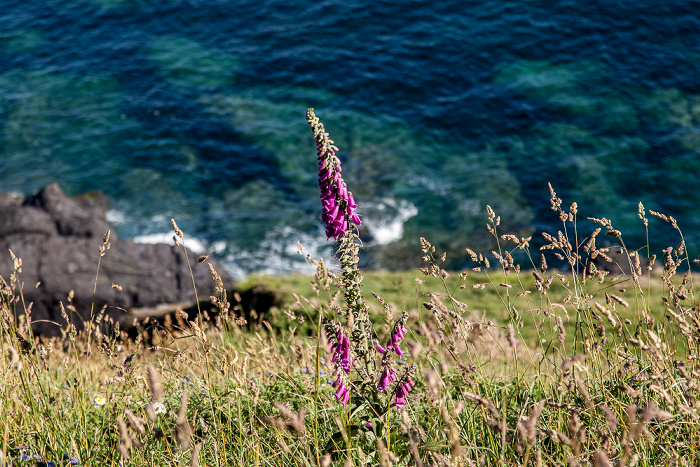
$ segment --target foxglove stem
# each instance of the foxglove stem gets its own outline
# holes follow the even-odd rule
[[[357,227],[362,222],[356,211],[358,206],[341,175],[342,170],[340,161],[336,155],[338,150],[312,109],[307,109],[307,120],[313,132],[316,143],[318,160],[318,180],[322,203],[322,218],[326,228],[326,236],[338,242],[336,256],[339,260],[342,272],[341,283],[343,288],[346,308],[340,313],[347,316],[347,321],[343,327],[336,323],[332,323],[327,326],[329,338],[333,346],[333,358],[338,376],[351,373],[354,358],[361,359],[364,365],[356,367],[355,371],[363,381],[363,387],[370,387],[376,378],[376,365],[373,344],[373,336],[368,307],[360,287],[362,276],[358,268],[360,247]],[[339,379],[335,398],[345,405],[349,400],[349,388]]]

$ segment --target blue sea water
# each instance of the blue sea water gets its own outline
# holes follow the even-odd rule
[[[484,0],[478,1],[130,0],[0,0],[0,190],[28,194],[55,180],[70,194],[98,189],[112,199],[111,220],[120,236],[149,242],[169,238],[170,218],[175,218],[192,245],[215,254],[236,277],[255,271],[283,273],[308,267],[297,251],[297,240],[315,257],[331,254],[321,226],[313,139],[303,115],[312,106],[339,147],[345,176],[364,218],[365,267],[400,268],[420,265],[420,235],[448,252],[452,268],[466,265],[465,247],[492,249],[494,241],[485,230],[487,204],[501,216],[501,232],[529,236],[541,244],[540,231],[556,232],[561,225],[549,202],[549,181],[566,204],[578,202],[581,232],[595,229],[586,216],[609,217],[634,249],[644,244],[646,236],[636,203],[676,217],[690,245],[700,246],[700,1],[584,1]],[[652,222],[652,244],[659,249],[681,241],[672,228],[656,218]]]

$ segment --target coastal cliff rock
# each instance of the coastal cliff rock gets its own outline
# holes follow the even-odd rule
[[[17,198],[7,194],[0,195],[0,275],[9,283],[14,266],[9,250],[22,260],[20,278],[25,305],[30,306],[33,332],[42,335],[57,335],[66,324],[60,313],[60,302],[67,306],[69,293],[73,290],[71,321],[78,327],[90,317],[91,309],[96,314],[103,306],[107,306],[106,314],[118,322],[124,322],[129,310],[134,308],[153,307],[166,303],[195,302],[195,295],[187,259],[182,248],[163,244],[140,244],[119,240],[112,229],[110,239],[110,248],[102,258],[95,293],[95,277],[103,239],[110,226],[106,220],[107,204],[105,197],[99,193],[90,193],[74,198],[65,195],[57,184],[49,184],[36,195],[25,198]],[[200,299],[216,293],[207,263],[198,263],[196,254],[188,250],[189,258]],[[221,265],[210,260],[228,288],[233,282]],[[13,305],[18,315],[25,312],[21,302]]]

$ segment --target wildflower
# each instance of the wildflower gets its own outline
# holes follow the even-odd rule
[[[360,226],[361,221],[356,211],[357,205],[351,192],[348,191],[347,186],[341,175],[342,169],[340,161],[335,154],[338,149],[329,138],[323,125],[314,114],[313,109],[308,109],[307,114],[307,120],[313,131],[316,142],[319,172],[318,181],[321,194],[322,208],[322,219],[326,227],[327,238],[332,238],[336,240],[345,235],[350,222]]]
[[[94,406],[97,407],[104,406],[106,402],[106,400],[103,396],[99,395],[96,395],[93,401],[94,402]]]
[[[350,351],[350,341],[348,337],[343,335],[342,330],[339,327],[335,334],[335,339],[329,338],[331,342],[331,348],[333,351],[333,356],[331,361],[336,363],[336,366],[340,366],[346,374],[349,374],[353,364],[353,360]]]
[[[350,393],[349,389],[346,385],[341,374],[338,374],[337,381],[333,382],[332,387],[337,388],[337,389],[334,395],[336,400],[340,402],[342,405],[346,405],[349,401]]]
[[[384,365],[385,369],[380,377],[377,387],[380,391],[384,391],[390,386],[392,382],[396,381],[396,369],[392,366],[390,362],[386,361],[388,362]]]
[[[396,391],[396,406],[399,410],[405,406],[405,396],[407,396],[411,389],[415,384],[415,383],[409,376],[404,384],[399,385]]]
[[[387,348],[393,348],[397,356],[402,356],[403,352],[399,346],[400,341],[403,339],[407,330],[401,321],[396,324],[396,325],[392,334],[387,344]]]
[[[152,407],[155,414],[161,414],[166,413],[166,409],[163,403],[159,402],[154,402],[153,404],[152,402]]]
[[[393,330],[391,335],[387,342],[385,347],[378,343],[376,344],[376,348],[379,353],[384,354],[386,353],[388,349],[393,349],[397,356],[401,357],[404,353],[401,349],[399,345],[404,338],[407,331],[405,324],[408,315],[404,314],[396,323]]]

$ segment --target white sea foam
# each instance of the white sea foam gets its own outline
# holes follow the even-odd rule
[[[121,211],[114,209],[109,209],[106,214],[106,220],[111,224],[118,224],[127,222],[127,217],[125,213]]]
[[[269,231],[255,250],[249,250],[243,249],[232,243],[228,245],[227,253],[221,261],[228,272],[235,279],[240,279],[252,273],[276,275],[294,273],[299,273],[311,275],[315,272],[315,266],[311,263],[311,259],[322,259],[327,265],[332,267],[333,263],[331,255],[331,241],[325,241],[325,236],[305,233],[291,227],[286,226]],[[301,243],[303,250],[300,255],[297,242]],[[310,254],[310,260],[306,259]]]
[[[174,245],[173,237],[174,233],[172,232],[167,233],[158,233],[135,236],[132,240],[136,243],[151,244],[167,244]],[[207,247],[203,241],[194,237],[185,236],[183,244],[189,249],[195,253],[200,254],[207,252]]]
[[[375,244],[384,245],[400,239],[403,235],[403,226],[406,221],[419,213],[415,205],[406,200],[398,200],[391,198],[383,198],[373,203],[366,204],[366,212],[363,218],[363,223],[370,233],[372,237],[371,243]]]

